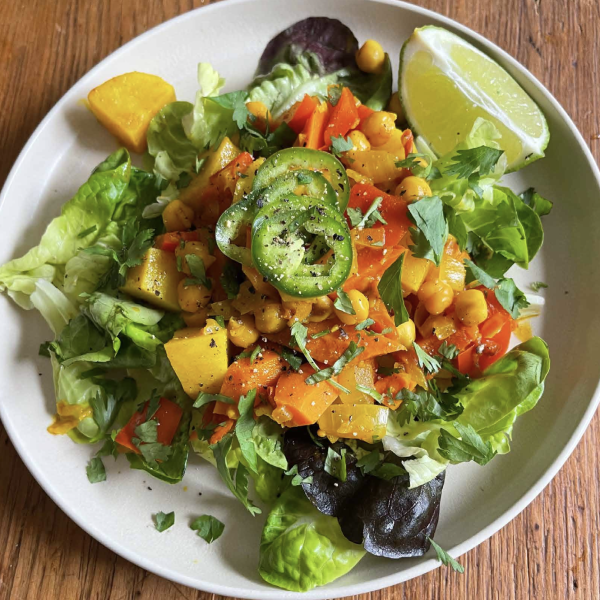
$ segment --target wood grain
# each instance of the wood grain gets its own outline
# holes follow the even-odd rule
[[[399,586],[358,597],[354,600],[451,599],[505,600],[578,598],[588,600],[600,598],[600,512],[600,420],[596,417],[578,447],[554,481],[522,514],[494,536],[461,559],[467,570],[462,577],[444,568]],[[4,182],[13,161],[41,119],[72,84],[109,53],[159,22],[208,3],[202,0],[122,1],[53,0],[1,1],[0,8],[0,184]],[[71,600],[84,599],[215,600],[219,597],[176,585],[136,567],[101,546],[69,520],[44,493],[25,468],[0,425],[0,599]],[[600,4],[595,0],[473,0],[419,0],[419,4],[453,18],[486,36],[522,62],[547,86],[574,119],[598,160],[600,153],[600,85],[598,69],[600,62]]]

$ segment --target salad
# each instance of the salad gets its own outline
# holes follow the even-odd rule
[[[508,452],[515,421],[539,402],[549,368],[548,346],[528,329],[528,319],[539,314],[543,299],[520,290],[506,272],[514,265],[526,269],[543,243],[542,219],[553,205],[532,189],[517,193],[499,183],[503,175],[541,157],[549,138],[545,119],[535,104],[501,67],[454,34],[432,26],[416,30],[402,49],[398,92],[394,92],[391,59],[374,39],[362,44],[338,19],[310,18],[293,25],[268,42],[248,89],[222,93],[225,80],[207,63],[198,64],[199,87],[194,103],[176,99],[173,87],[157,76],[135,72],[115,77],[89,92],[89,109],[123,146],[98,165],[30,252],[0,267],[0,288],[24,309],[39,309],[55,335],[39,349],[52,362],[57,412],[47,431],[93,447],[86,474],[92,484],[107,480],[104,463],[114,457],[169,484],[183,480],[190,451],[197,453],[217,469],[226,486],[252,516],[267,513],[262,538],[257,543],[259,573],[266,582],[301,592],[328,583],[351,570],[367,553],[394,559],[421,556],[433,546],[443,563],[462,569],[434,540],[447,466],[472,461],[482,466]],[[227,524],[204,513],[191,526],[209,544],[218,539]],[[160,533],[172,526],[177,515],[157,513],[154,524]],[[130,153],[143,154],[144,169],[133,165]],[[500,89],[489,94],[489,75]],[[514,332],[522,341],[509,350]]]

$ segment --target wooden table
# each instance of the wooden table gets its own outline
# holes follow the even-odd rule
[[[461,558],[466,573],[461,576],[442,568],[410,582],[357,598],[361,600],[419,599],[547,599],[578,598],[589,600],[600,598],[600,512],[600,421],[597,416],[575,452],[553,482],[522,514],[492,538]],[[181,13],[210,2],[203,0],[140,0],[91,2],[86,0],[30,0],[26,2],[3,2],[0,26],[0,179],[1,185],[25,142],[54,103],[88,70],[115,49],[151,27]],[[137,567],[107,550],[76,526],[54,505],[27,471],[0,424],[0,598],[42,600],[99,599],[213,600],[219,598],[166,581]],[[419,0],[417,4],[434,9],[474,29],[502,47],[533,72],[551,91],[571,115],[597,158],[600,154],[600,3],[596,0],[432,0]]]

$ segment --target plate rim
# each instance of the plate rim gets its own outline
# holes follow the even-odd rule
[[[373,580],[347,585],[337,585],[333,582],[327,586],[301,593],[285,591],[279,588],[250,590],[205,582],[171,570],[126,548],[103,531],[84,521],[77,512],[64,502],[26,448],[0,402],[0,417],[10,440],[23,463],[43,490],[62,511],[82,529],[100,543],[126,560],[161,577],[192,588],[221,595],[258,600],[302,597],[313,600],[329,600],[332,592],[346,596],[371,592],[402,583],[431,571],[442,564],[432,558],[403,571]],[[582,149],[600,189],[600,171],[588,145],[570,116],[554,96],[527,68],[501,47],[465,25],[436,11],[400,0],[361,0],[378,4],[391,5],[424,17],[431,17],[495,54],[502,66],[508,66],[520,73],[540,92],[556,111]],[[521,513],[548,485],[571,455],[587,429],[600,403],[600,384],[599,380],[584,413],[571,436],[557,457],[527,491],[508,509],[487,526],[464,542],[448,549],[456,559],[485,541]],[[111,59],[129,51],[144,39],[163,29],[173,26],[199,12],[217,11],[227,6],[262,2],[264,0],[226,0],[187,11],[149,29],[110,53],[81,77],[64,93],[38,125],[21,150],[8,175],[0,193],[0,208],[4,204],[22,163],[44,129],[80,86],[90,79]]]

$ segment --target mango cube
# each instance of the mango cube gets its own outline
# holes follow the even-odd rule
[[[198,159],[207,158],[201,169],[199,174],[192,179],[188,186],[182,189],[178,199],[195,210],[199,210],[202,204],[202,195],[209,184],[210,177],[220,171],[225,167],[240,154],[240,150],[228,137],[224,137],[219,146],[214,152],[209,150],[203,152],[199,155]]]
[[[132,72],[115,77],[95,88],[88,95],[89,107],[98,120],[130,151],[141,153],[146,149],[146,133],[151,120],[165,105],[176,100],[174,88],[158,76],[137,72]]]
[[[215,320],[209,318],[204,328],[187,328],[177,331],[173,338],[164,345],[169,360],[186,393],[192,398],[196,398],[201,391],[212,394],[219,393],[228,367],[227,338],[226,329],[219,326]]]
[[[174,312],[180,310],[177,287],[180,281],[185,275],[178,271],[176,258],[173,253],[150,247],[143,258],[141,264],[128,270],[125,283],[121,290],[129,295],[149,303],[161,309]]]

